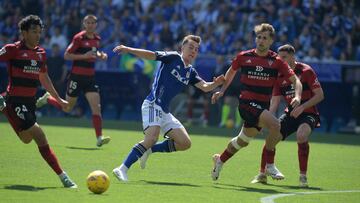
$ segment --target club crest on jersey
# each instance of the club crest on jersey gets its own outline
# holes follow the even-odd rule
[[[37,61],[35,60],[31,60],[31,66],[36,66],[37,65]]]
[[[28,54],[26,52],[22,54],[22,57],[26,58],[27,56],[28,58]]]
[[[268,62],[268,63],[270,67],[273,63],[273,60],[269,59]]]
[[[42,59],[42,54],[38,53],[38,56],[41,61]]]

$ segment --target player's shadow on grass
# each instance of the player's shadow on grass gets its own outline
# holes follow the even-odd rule
[[[269,185],[268,183],[263,185],[267,185],[272,186],[279,187],[287,189],[300,189],[311,190],[322,191],[323,189],[319,187],[302,187],[295,185],[280,185],[270,184]]]
[[[227,190],[244,191],[249,192],[253,192],[269,194],[279,193],[279,191],[278,190],[270,189],[257,188],[251,187],[242,186],[238,185],[228,184],[217,183],[213,185],[214,188]]]
[[[10,190],[14,190],[27,191],[35,192],[48,189],[57,189],[57,187],[37,187],[30,185],[8,185],[4,186],[4,189]]]
[[[141,180],[141,182],[143,182],[147,184],[159,185],[168,186],[180,186],[195,187],[200,187],[202,186],[192,184],[184,183],[179,183],[169,182],[165,182],[151,181]]]
[[[66,146],[66,148],[70,149],[81,150],[86,150],[91,151],[100,150],[100,148],[93,148],[79,147],[70,146]]]

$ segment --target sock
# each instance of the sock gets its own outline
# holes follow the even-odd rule
[[[226,148],[220,156],[220,160],[224,163],[234,155],[234,154],[231,153],[227,151],[227,150]]]
[[[261,161],[261,165],[260,170],[261,173],[265,173],[266,161],[266,151],[265,144],[262,151]]]
[[[276,149],[272,150],[267,150],[265,147],[265,156],[266,164],[274,164],[275,150]]]
[[[159,142],[154,145],[151,149],[153,153],[156,152],[172,152],[176,151],[175,146],[174,140],[170,139],[167,139],[162,142]]]
[[[128,168],[130,168],[132,164],[136,162],[145,152],[147,150],[144,146],[139,143],[132,148],[132,149],[128,155],[128,157],[124,160],[123,164]]]
[[[224,104],[222,108],[221,121],[221,125],[225,125],[226,122],[228,118],[230,111],[230,106],[226,104]]]
[[[100,115],[93,115],[92,118],[93,126],[95,129],[96,137],[98,137],[102,135],[102,119]]]
[[[306,175],[307,170],[307,166],[309,154],[309,143],[307,142],[303,143],[298,143],[298,157],[299,163],[300,173]]]
[[[235,117],[236,121],[235,125],[239,127],[240,127],[242,119],[238,110],[236,110],[235,113]]]
[[[48,144],[43,146],[38,146],[40,154],[41,154],[43,158],[54,171],[57,175],[60,175],[63,171],[60,166],[59,164],[56,156],[52,150],[49,146]]]
[[[60,104],[58,102],[54,97],[50,96],[47,100],[48,104],[49,104],[57,108],[58,109],[62,110],[62,108]]]

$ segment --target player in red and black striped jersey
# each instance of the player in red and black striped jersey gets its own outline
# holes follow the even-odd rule
[[[213,94],[212,101],[214,103],[221,97],[234,78],[236,71],[240,71],[240,81],[234,81],[241,83],[239,99],[239,112],[244,121],[244,124],[238,136],[233,138],[221,155],[216,153],[213,157],[214,163],[214,168],[212,172],[212,176],[213,180],[217,180],[219,176],[222,165],[240,149],[247,146],[252,138],[256,136],[263,126],[269,130],[269,134],[266,140],[266,173],[275,179],[283,179],[284,175],[275,167],[274,162],[275,146],[281,140],[280,127],[279,121],[268,110],[272,93],[273,87],[277,79],[279,74],[283,74],[285,78],[291,81],[295,88],[295,95],[290,104],[295,107],[300,104],[302,86],[299,80],[295,75],[293,71],[286,62],[279,58],[275,52],[269,50],[274,38],[275,31],[272,25],[263,23],[263,24],[255,26],[254,30],[256,35],[256,48],[246,51],[240,52],[233,61],[231,66],[228,70],[225,77],[225,82],[221,90]]]
[[[97,50],[100,46],[100,36],[96,34],[97,20],[96,16],[92,15],[86,15],[83,21],[84,30],[76,34],[65,52],[64,57],[67,60],[73,60],[72,68],[67,87],[66,100],[70,103],[66,108],[62,108],[54,98],[47,93],[37,101],[37,107],[40,107],[48,103],[66,112],[70,112],[76,104],[78,96],[82,92],[84,92],[85,96],[89,103],[92,113],[92,119],[95,130],[97,140],[96,145],[99,147],[110,142],[110,137],[102,135],[102,122],[100,101],[99,88],[96,84],[94,74],[95,76],[95,63],[96,59],[107,60],[107,54]]]
[[[301,81],[303,88],[300,105],[294,108],[291,106],[285,109],[285,113],[280,118],[282,139],[284,140],[293,133],[296,132],[298,147],[298,154],[300,174],[299,182],[301,187],[307,187],[308,185],[306,176],[309,151],[309,147],[308,138],[315,127],[319,126],[319,112],[317,109],[316,105],[324,99],[324,94],[315,72],[309,65],[295,61],[295,50],[293,46],[287,44],[278,48],[278,53],[281,58],[287,62]],[[270,107],[270,112],[275,113],[279,105],[281,97],[283,97],[288,105],[289,105],[294,97],[294,86],[281,74],[274,87]],[[260,170],[260,174],[256,176],[252,182],[255,183],[259,182],[266,183],[267,181],[265,174],[265,146],[263,150]]]
[[[6,106],[3,111],[21,141],[27,144],[34,140],[38,146],[40,152],[43,158],[60,178],[64,186],[70,188],[76,188],[76,185],[61,168],[56,156],[49,146],[46,136],[36,121],[35,108],[35,94],[40,83],[57,101],[64,108],[67,106],[68,102],[60,98],[53,85],[47,73],[46,58],[46,53],[44,49],[38,45],[43,28],[43,24],[40,18],[34,15],[30,15],[19,21],[19,27],[23,40],[10,44],[5,45],[0,51],[0,61],[6,61],[9,75],[9,81],[6,92],[5,97]]]

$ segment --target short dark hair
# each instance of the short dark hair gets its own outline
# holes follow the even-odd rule
[[[268,31],[271,38],[274,38],[275,36],[275,31],[274,27],[270,24],[266,23],[261,23],[263,24],[257,25],[254,27],[254,31],[256,35],[262,32],[264,32]]]
[[[278,52],[284,51],[290,54],[295,54],[295,49],[292,45],[288,44],[284,44],[286,45],[283,45],[278,48]]]
[[[201,37],[200,36],[192,35],[188,35],[186,36],[185,36],[182,42],[182,45],[186,44],[189,40],[190,40],[194,41],[200,45],[201,41]]]
[[[38,25],[42,30],[44,27],[44,25],[42,21],[39,16],[35,15],[29,15],[20,20],[19,24],[18,22],[18,26],[21,32],[22,31],[28,31],[31,27],[33,25]]]

